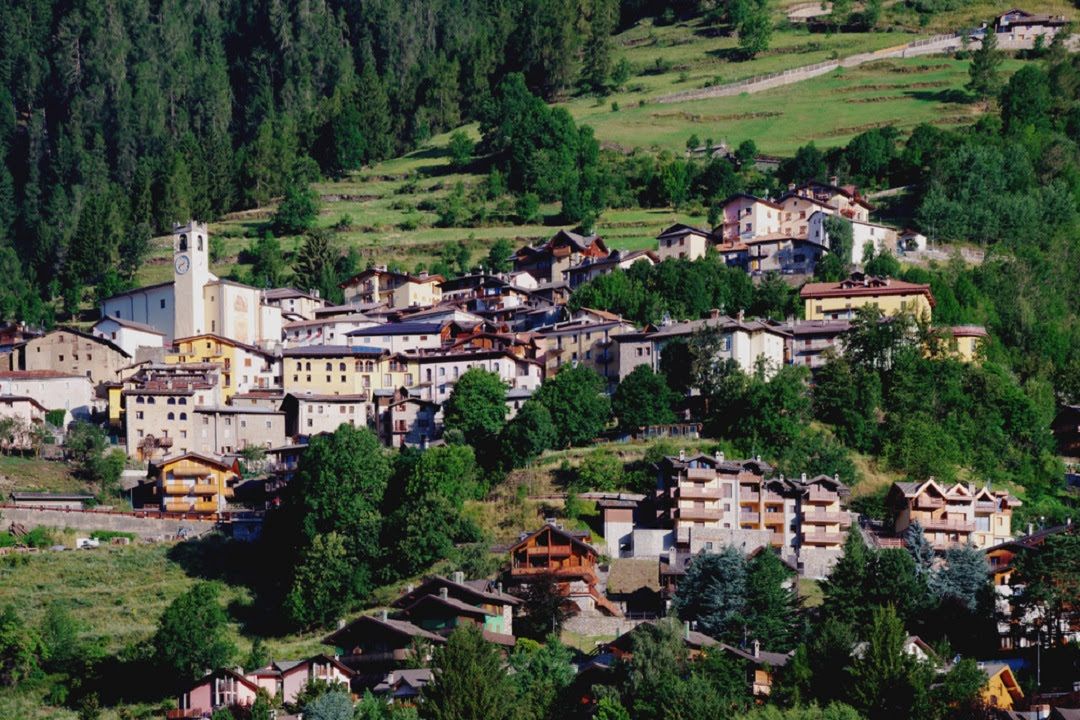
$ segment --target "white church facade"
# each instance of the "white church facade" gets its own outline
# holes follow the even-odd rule
[[[262,290],[216,277],[209,270],[209,237],[206,223],[192,221],[186,225],[175,225],[173,231],[174,268],[173,281],[140,288],[108,298],[101,303],[102,316],[143,323],[163,332],[167,346],[175,339],[213,333],[241,342],[266,348],[280,344],[282,336],[282,317],[280,307],[266,303]]]

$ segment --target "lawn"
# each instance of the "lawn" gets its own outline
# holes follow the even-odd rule
[[[30,457],[12,456],[0,456],[0,496],[6,498],[11,491],[76,492],[96,492],[71,474],[71,467],[68,463],[43,460]]]

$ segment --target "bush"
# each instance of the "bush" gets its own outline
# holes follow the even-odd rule
[[[66,411],[63,409],[53,409],[55,410],[50,410],[46,413],[45,418],[46,423],[54,427],[63,427],[65,424]]]
[[[135,534],[126,532],[105,530],[95,530],[90,533],[90,538],[102,541],[110,541],[114,538],[122,537],[134,541],[139,537]]]
[[[579,487],[605,492],[613,491],[620,487],[623,477],[623,464],[615,454],[606,449],[599,449],[590,453],[582,462],[577,471],[577,483]]]

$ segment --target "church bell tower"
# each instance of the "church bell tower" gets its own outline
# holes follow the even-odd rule
[[[173,231],[174,261],[174,338],[183,338],[206,333],[204,287],[210,281],[209,263],[209,237],[206,223],[192,221],[185,225],[174,224]]]

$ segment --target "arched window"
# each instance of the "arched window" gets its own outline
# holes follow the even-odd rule
[[[143,404],[145,403],[145,399],[141,396],[137,396],[136,401],[137,404]]]
[[[204,245],[203,236],[199,235],[197,237],[197,249],[198,251],[202,251],[204,249]]]
[[[178,403],[181,405],[186,405],[186,398],[182,397],[180,397]]]
[[[175,415],[173,412],[169,412],[167,416],[168,421],[169,420],[173,420],[175,419]]]
[[[332,369],[332,364],[331,362],[327,362],[326,365],[326,371],[331,371]]]
[[[183,421],[183,420],[187,420],[187,416],[186,413],[182,412],[181,412],[179,416],[179,419]]]
[[[340,371],[344,372],[346,369],[346,364],[343,362],[339,364],[339,367]]]
[[[303,369],[303,365],[301,362],[297,362],[296,366],[296,370],[299,371]]]
[[[309,371],[311,370],[311,364],[312,363],[308,362],[306,364],[306,370]]]
[[[368,372],[373,372],[374,370],[374,362],[372,361],[367,361],[366,363],[365,370]]]
[[[188,250],[188,243],[186,234],[181,234],[179,238],[179,251],[183,252]]]
[[[176,404],[176,399],[172,397],[167,398],[167,404],[172,405]]]
[[[147,398],[147,404],[155,404],[155,400],[152,396]]]

